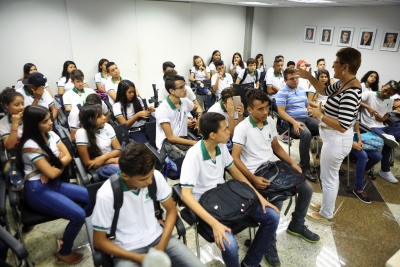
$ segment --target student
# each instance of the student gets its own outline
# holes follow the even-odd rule
[[[101,59],[98,64],[98,72],[95,76],[94,79],[96,86],[97,90],[102,93],[106,93],[106,91],[105,87],[106,81],[109,76],[108,72],[106,67],[109,62],[107,59]]]
[[[259,73],[256,69],[256,60],[250,57],[247,61],[247,68],[244,69],[240,71],[236,80],[236,84],[247,83],[254,83],[254,88],[259,89],[260,71]]]
[[[144,110],[144,106],[141,98],[136,95],[136,89],[134,83],[128,80],[124,80],[118,84],[118,88],[115,105],[114,103],[113,108],[113,113],[115,117],[120,124],[126,124],[129,130],[130,134],[130,138],[137,142],[142,143],[148,142],[146,135],[145,122],[155,110],[152,106],[148,110]]]
[[[398,183],[398,181],[390,170],[390,156],[393,148],[397,147],[400,144],[395,140],[400,138],[400,128],[387,126],[382,123],[389,118],[392,109],[394,100],[390,97],[395,94],[399,94],[400,90],[399,84],[392,80],[382,86],[381,91],[375,92],[371,91],[363,92],[361,98],[361,105],[363,108],[361,111],[361,122],[371,129],[375,133],[384,139],[385,143],[381,152],[382,154],[381,169],[378,173],[379,176],[391,183]]]
[[[97,173],[104,179],[108,179],[109,176],[119,171],[118,161],[118,157],[120,153],[121,145],[116,137],[115,131],[111,125],[105,122],[105,116],[100,105],[89,105],[85,104],[80,110],[79,119],[81,123],[82,127],[77,131],[75,136],[78,152],[84,166],[90,169],[96,169]]]
[[[287,68],[295,68],[295,63],[293,61],[289,61],[287,64]]]
[[[246,93],[246,99],[250,116],[237,125],[233,139],[234,145],[233,144],[232,156],[237,167],[252,184],[257,189],[265,189],[271,182],[263,177],[253,175],[259,167],[268,161],[275,161],[275,154],[280,158],[288,163],[297,171],[302,172],[302,170],[290,156],[285,151],[278,142],[277,137],[276,125],[274,120],[268,116],[269,108],[269,99],[265,92],[258,90],[251,90]],[[298,187],[298,196],[296,200],[295,210],[292,214],[292,221],[288,224],[287,232],[300,237],[309,242],[314,243],[319,241],[319,236],[310,231],[305,224],[305,218],[311,199],[313,191],[312,187],[307,181]],[[268,266],[280,266],[280,263],[276,247],[276,234],[271,242],[266,255]],[[284,201],[272,201],[271,203],[281,210]]]
[[[312,71],[312,76],[316,78],[318,73],[321,71],[326,69],[326,63],[324,58],[321,58],[317,60],[317,70],[313,72]],[[330,84],[333,84],[334,83],[334,79],[331,79],[330,82]]]
[[[256,64],[256,69],[261,73],[266,71],[266,70],[263,59],[263,54],[257,54],[255,58]]]
[[[243,62],[242,57],[240,53],[235,53],[232,58],[232,62],[230,66],[230,72],[232,77],[237,76],[241,70],[246,68],[247,67],[246,63]]]
[[[4,147],[8,150],[17,146],[18,146],[20,139],[22,135],[23,125],[22,127],[23,112],[25,107],[24,104],[24,99],[23,95],[12,88],[5,88],[0,94],[0,101],[3,107],[7,110],[8,114],[3,117],[0,121],[0,134]]]
[[[269,76],[269,78],[273,78],[274,76],[275,69],[274,66],[271,66],[271,67],[267,69],[267,72],[265,78],[266,80]],[[284,70],[284,57],[281,55],[277,55],[274,60],[275,63],[275,61],[278,62],[280,60],[282,63],[282,73]]]
[[[308,97],[309,105],[312,107],[317,108],[319,105],[321,102],[323,107],[324,106],[328,98],[328,96],[322,95],[317,92],[313,86],[311,86],[308,93]],[[326,86],[330,85],[330,75],[328,71],[326,70],[323,70],[319,71],[316,77],[317,80],[321,82]],[[309,80],[303,79],[304,80],[308,81]]]
[[[284,62],[281,58],[274,60],[273,72],[271,76],[268,75],[268,72],[265,78],[267,88],[266,92],[269,96],[271,99],[275,98],[275,95],[285,84],[283,72],[282,70]]]
[[[72,71],[76,69],[77,69],[76,64],[72,61],[65,61],[63,67],[62,76],[57,83],[58,89],[58,94],[63,94],[72,89],[73,89],[74,85],[70,79]],[[84,79],[84,83],[83,87],[89,88],[89,87]]]
[[[130,80],[132,79],[124,78],[120,75],[120,71],[117,65],[113,62],[109,62],[106,66],[108,72],[110,76],[107,80],[105,85],[106,91],[109,96],[109,101],[111,105],[113,105],[115,101],[118,87],[118,84],[123,80]],[[139,92],[137,88],[136,89],[136,95],[139,96]]]
[[[209,63],[210,74],[211,76],[212,77],[217,71],[215,64],[215,62],[221,60],[221,55],[220,51],[216,50],[214,52],[213,50],[212,56]]]
[[[28,78],[23,80],[24,87],[15,90],[20,93],[24,96],[24,103],[25,107],[32,105],[39,105],[44,107],[50,110],[54,119],[56,119],[58,115],[58,109],[56,108],[54,100],[44,88],[47,81],[47,78],[42,74],[38,72],[33,72],[35,73],[30,74]]]
[[[193,60],[193,67],[192,67],[190,76],[189,80],[197,84],[197,90],[201,92],[206,95],[206,104],[207,108],[211,107],[212,93],[209,89],[204,87],[204,85],[202,81],[206,80],[210,80],[210,70],[209,68],[205,66],[203,59],[199,56],[194,55]]]
[[[24,86],[22,82],[22,80],[27,79],[31,73],[36,72],[38,72],[37,67],[32,63],[26,63],[23,67],[23,74],[24,72],[23,78],[19,79],[14,87],[14,89],[18,89]],[[53,96],[51,90],[47,82],[46,81],[45,88],[50,95],[52,98]]]
[[[212,106],[207,112],[215,112],[224,115],[226,123],[231,134],[231,138],[233,136],[236,125],[242,121],[243,117],[244,107],[242,103],[235,108],[233,104],[233,96],[239,96],[239,93],[233,87],[229,87],[224,89],[221,93],[221,99]]]
[[[70,80],[74,86],[72,89],[63,94],[63,102],[65,110],[65,111],[69,111],[73,108],[71,107],[78,105],[78,104],[83,105],[83,99],[86,96],[90,94],[95,94],[94,90],[90,88],[84,88],[84,75],[82,71],[78,69],[71,71],[71,73]]]
[[[226,73],[225,74],[226,70],[223,60],[219,60],[214,62],[215,67],[217,72],[212,76],[211,81],[211,85],[218,100],[220,97],[221,91],[226,88],[231,86],[233,84],[233,80],[231,75],[230,73]]]
[[[98,191],[92,219],[93,229],[93,243],[96,248],[113,256],[114,267],[128,267],[142,266],[144,258],[152,247],[161,251],[165,251],[171,260],[173,266],[183,267],[190,266],[197,267],[204,266],[196,256],[179,240],[171,236],[177,216],[177,210],[171,196],[171,190],[161,173],[154,169],[156,161],[155,157],[145,145],[132,142],[127,145],[121,153],[119,164],[121,169],[119,176],[121,180],[123,193],[123,204],[119,214],[115,240],[111,241],[107,238],[111,227],[114,214],[114,195],[110,182],[106,181]],[[149,197],[149,191],[148,187],[152,182],[153,175],[157,186],[157,199],[166,211],[166,217],[162,227],[155,217],[154,203]]]
[[[72,247],[75,239],[82,228],[86,217],[91,215],[91,204],[88,193],[86,188],[78,185],[62,182],[57,178],[62,174],[65,167],[70,163],[72,159],[66,147],[52,130],[52,122],[48,109],[41,106],[30,105],[26,107],[23,114],[23,123],[24,127],[17,153],[17,166],[21,170],[22,174],[27,175],[35,171],[39,172],[27,180],[25,184],[25,195],[26,201],[31,208],[36,211],[48,215],[69,220],[69,222],[64,232],[63,237],[57,240],[58,245],[62,248],[57,252],[57,263],[71,264],[71,265],[79,263],[84,258],[82,253],[72,252]],[[36,152],[35,149],[42,149],[48,156],[47,158],[41,153]]]
[[[156,83],[156,90],[158,90],[158,96],[160,101],[160,94],[163,94],[165,90],[165,81],[164,77],[166,72],[170,70],[174,70],[175,68],[175,64],[170,61],[167,61],[162,64],[162,69],[163,75]],[[164,100],[165,98],[161,99]]]
[[[302,88],[308,93],[309,91],[310,86],[310,82],[306,79],[300,78],[298,80],[298,86]],[[297,68],[300,68],[306,71],[308,62],[307,62],[304,60],[299,60],[296,65]]]
[[[180,181],[182,188],[182,201],[204,222],[202,225],[211,236],[214,237],[216,245],[221,249],[222,257],[227,267],[239,267],[238,244],[230,228],[233,225],[223,225],[208,213],[198,202],[202,194],[220,184],[224,183],[224,173],[226,168],[234,179],[245,183],[252,187],[257,195],[260,202],[255,212],[251,217],[260,224],[258,231],[246,254],[240,266],[259,266],[263,256],[266,252],[276,230],[279,222],[279,218],[278,209],[267,201],[255,190],[253,186],[236,167],[230,154],[225,145],[229,138],[230,134],[223,115],[212,112],[207,112],[200,120],[200,130],[204,138],[191,148],[188,151],[183,163]]]
[[[376,71],[370,70],[372,71],[368,71],[360,80],[362,88],[362,92],[370,91],[374,91],[375,92],[379,91],[379,75]]]

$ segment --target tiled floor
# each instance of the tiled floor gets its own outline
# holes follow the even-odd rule
[[[369,205],[364,204],[347,192],[347,178],[346,174],[341,177],[341,184],[336,204],[336,213],[331,226],[325,226],[306,220],[309,229],[319,234],[321,238],[320,242],[313,244],[307,242],[297,237],[287,234],[286,230],[294,204],[286,217],[282,212],[279,228],[277,232],[278,236],[277,245],[282,266],[297,267],[322,266],[320,267],[347,266],[355,267],[362,266],[384,266],[386,261],[400,248],[400,195],[399,184],[390,184],[378,176],[373,181],[366,177],[365,184],[373,203]],[[56,247],[55,242],[56,238],[61,236],[67,222],[63,219],[39,225],[25,235],[25,242],[32,260],[39,266],[56,266],[55,261]],[[220,253],[214,244],[209,244],[200,237],[201,259],[207,266],[224,266]],[[87,245],[86,229],[83,228],[75,242],[75,247],[84,246],[78,250],[85,253],[85,258],[78,266],[93,266],[90,250]],[[244,244],[249,235],[247,230],[237,235],[238,242],[240,246],[240,259],[244,258],[247,248]],[[319,183],[313,183],[314,192],[312,201],[320,202],[322,196]],[[395,154],[395,165],[392,169],[395,176],[400,177],[399,165],[400,161],[399,148]],[[194,230],[189,230],[187,234],[188,246],[195,253]],[[292,144],[291,155],[295,160],[299,161],[298,148],[298,140]],[[350,172],[350,187],[352,189],[354,172]],[[354,170],[354,163],[350,163],[350,169]],[[347,164],[343,164],[342,168],[347,170]],[[260,265],[267,266],[264,259]],[[11,255],[8,261],[13,264]],[[286,151],[288,145],[282,144]],[[313,161],[318,162],[313,154]],[[380,166],[375,166],[376,173]],[[286,209],[286,202],[282,210]]]

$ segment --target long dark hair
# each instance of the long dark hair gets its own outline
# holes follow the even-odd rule
[[[214,50],[216,51],[213,51],[209,64],[212,64],[210,63],[214,62],[213,58],[215,54],[219,52],[221,54],[219,50]],[[221,56],[220,59],[221,61]]]
[[[257,66],[259,65],[258,60],[260,57],[263,57],[263,54],[257,54],[255,58],[256,64],[256,68],[258,69],[260,67],[264,66],[264,60],[262,60],[261,66]]]
[[[316,78],[319,82],[319,78],[321,74],[326,74],[328,79],[325,85],[326,86],[330,85],[330,79],[331,81],[330,76],[330,75],[328,70],[324,69],[325,70],[321,70],[317,73],[317,77]]]
[[[61,76],[66,78],[65,82],[67,83],[69,81],[70,77],[70,73],[68,73],[67,68],[68,70],[68,66],[72,64],[76,66],[76,64],[72,61],[65,61],[63,65],[63,69],[62,74]]]
[[[23,78],[22,78],[18,81],[24,80],[22,79],[27,79],[29,77],[29,73],[32,66],[33,66],[37,67],[32,63],[26,63],[25,65],[24,63],[23,70]]]
[[[22,150],[25,143],[30,139],[37,143],[40,149],[44,150],[49,156],[48,160],[50,165],[60,169],[63,167],[63,164],[58,157],[53,154],[52,150],[48,146],[41,133],[38,126],[45,118],[50,113],[48,109],[42,106],[36,105],[31,105],[24,108],[23,119],[23,133],[21,138],[20,143],[17,149],[17,166],[23,174],[24,172],[24,164],[22,158]]]
[[[24,98],[22,94],[18,92],[13,88],[6,87],[0,94],[0,102],[3,106],[5,109],[5,105],[9,105],[12,101],[13,102],[16,97],[22,97],[22,99]]]
[[[198,69],[199,71],[199,67],[196,65],[195,61],[200,58],[201,59],[203,64],[202,65],[206,70],[206,67],[204,61],[200,56],[196,55],[193,57],[193,65],[197,71]],[[205,72],[206,74],[206,71]]]
[[[82,127],[86,132],[89,144],[88,149],[90,159],[93,159],[103,154],[97,144],[95,135],[97,130],[97,126],[96,122],[98,117],[103,115],[102,109],[101,105],[95,104],[97,105],[89,105],[86,103],[80,108],[79,119],[80,123]]]
[[[370,70],[372,71],[368,71],[361,79],[360,82],[362,83],[364,82],[365,84],[368,78],[371,74],[375,73],[377,77],[376,76],[376,81],[372,84],[370,84],[371,90],[374,91],[379,91],[379,75],[376,71]]]
[[[238,55],[240,57],[239,66],[243,69],[244,69],[244,65],[241,54],[237,52],[235,53],[234,54],[232,58],[232,64],[234,64],[234,59],[235,55]]]
[[[122,114],[126,120],[128,120],[126,111],[128,106],[132,103],[133,103],[134,112],[136,113],[142,111],[143,109],[138,97],[136,94],[136,89],[134,83],[129,80],[122,80],[118,85],[117,94],[116,98],[115,103],[120,102],[121,104],[121,110]],[[128,102],[126,95],[127,90],[131,87],[135,88],[134,89],[134,96],[131,102]]]
[[[102,66],[104,62],[110,62],[108,60],[103,58],[103,59],[100,60],[98,64],[98,72],[102,72],[101,66]]]

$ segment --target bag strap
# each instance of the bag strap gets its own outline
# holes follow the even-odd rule
[[[247,76],[248,68],[246,68],[242,78],[240,81],[240,83],[241,85]]]
[[[36,153],[44,155],[47,158],[49,158],[48,153],[43,150],[39,148],[23,148],[22,150],[22,154],[27,153]]]
[[[153,201],[154,208],[155,212],[155,216],[158,220],[162,220],[163,219],[162,214],[163,216],[163,211],[162,209],[159,201],[157,201],[157,195],[156,197],[157,191],[157,186],[154,174],[153,173],[152,179],[152,183],[148,186],[149,194],[149,195]]]
[[[116,238],[116,234],[115,234],[118,221],[119,215],[120,210],[123,204],[123,191],[121,182],[119,176],[118,172],[117,174],[114,174],[111,176],[109,178],[113,192],[114,202],[114,216],[112,222],[110,233],[110,234],[106,235],[109,240],[113,240]]]

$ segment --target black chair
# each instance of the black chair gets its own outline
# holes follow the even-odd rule
[[[28,252],[26,248],[16,239],[7,231],[2,227],[0,227],[0,240],[4,242],[8,248],[9,247],[12,250],[15,257],[15,266],[21,267],[23,266],[32,267],[35,265],[30,261]],[[0,261],[0,266],[9,267],[13,266],[1,260]]]
[[[110,120],[115,121],[116,121],[116,119],[113,113],[113,107],[109,101],[110,100],[106,100],[106,99],[102,101],[107,105],[108,110],[109,108],[110,116]]]
[[[116,136],[121,145],[124,143],[127,144],[131,141],[129,138],[130,137],[128,129],[126,125],[127,124],[117,124],[113,126],[113,128],[116,134]]]
[[[149,99],[149,103],[154,103],[154,107],[157,108],[159,104],[158,97],[158,92],[156,86],[156,84],[152,84],[152,87],[154,96],[153,96]]]

